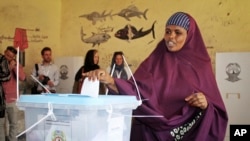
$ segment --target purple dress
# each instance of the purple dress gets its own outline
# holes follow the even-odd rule
[[[169,52],[166,47],[164,40],[160,41],[159,43],[152,53],[143,61],[134,74],[135,79],[138,85],[142,99],[148,99],[132,113],[135,115],[162,115],[165,117],[146,117],[142,118],[136,117],[133,120],[131,135],[131,141],[170,141],[174,140],[191,141],[223,141],[225,136],[228,119],[227,113],[222,99],[212,70],[211,61],[207,51],[198,27],[195,21],[191,16],[187,14],[190,19],[190,23],[187,38],[183,48],[177,52]],[[208,106],[206,110],[190,106],[184,99],[195,92],[203,92],[207,98]],[[115,78],[115,80],[119,93],[125,95],[138,95],[133,80],[124,80]]]

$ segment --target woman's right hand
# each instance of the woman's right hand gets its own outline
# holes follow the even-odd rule
[[[89,77],[87,78],[93,81],[98,80],[102,83],[106,84],[106,86],[110,89],[111,89],[116,93],[118,93],[118,90],[114,81],[114,80],[105,70],[101,69],[98,69],[84,73],[82,73],[82,76],[87,77]]]
[[[98,80],[102,83],[109,85],[114,85],[114,80],[105,70],[101,69],[98,69],[84,73],[82,73],[82,76],[87,77],[89,77],[87,78],[93,81]]]

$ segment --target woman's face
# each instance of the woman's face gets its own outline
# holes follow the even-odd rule
[[[123,59],[122,55],[116,55],[115,60],[115,64],[118,65],[122,65],[123,61]]]
[[[169,51],[174,52],[179,51],[184,46],[187,36],[187,30],[180,26],[173,25],[169,25],[165,27],[167,28],[166,29],[164,39],[167,47]]]
[[[99,62],[99,55],[97,51],[94,55],[94,64],[98,64]]]

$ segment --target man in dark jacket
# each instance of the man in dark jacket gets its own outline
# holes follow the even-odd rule
[[[14,60],[16,53],[16,49],[12,47],[7,47],[5,51],[5,55],[0,54],[0,140],[3,141],[5,140],[4,126],[5,116],[5,107],[6,109],[5,101],[5,97],[2,85],[2,83],[7,81],[11,78],[10,77],[9,63],[7,58],[13,58]]]

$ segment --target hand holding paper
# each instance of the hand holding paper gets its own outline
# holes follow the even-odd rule
[[[84,78],[84,81],[82,85],[81,91],[81,95],[84,95],[92,97],[97,98],[99,94],[99,87],[100,83],[99,80],[92,81],[86,78],[85,80]]]

